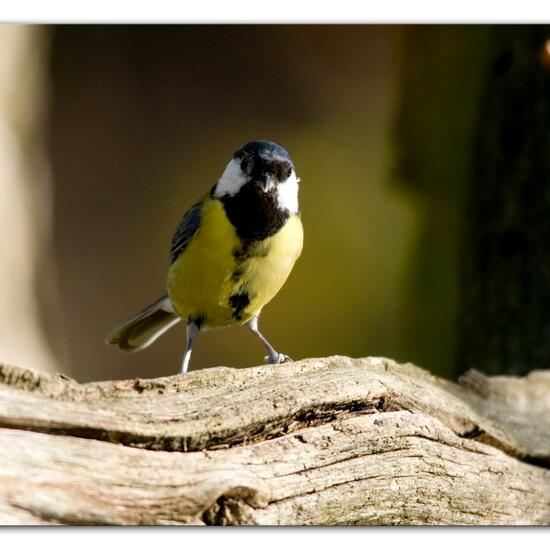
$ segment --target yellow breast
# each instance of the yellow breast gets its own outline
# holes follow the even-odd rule
[[[168,275],[168,292],[176,312],[185,319],[201,320],[203,328],[215,328],[237,323],[243,323],[259,312],[276,294],[285,282],[302,250],[303,234],[301,222],[298,215],[290,217],[282,228],[272,237],[244,246],[235,229],[226,217],[223,205],[220,201],[208,197],[203,206],[199,228],[187,247],[171,266]]]
[[[250,305],[245,309],[248,319],[254,315],[259,313],[264,306],[274,297],[284,284],[301,252],[303,243],[303,230],[299,215],[294,215],[288,219],[284,226],[273,236],[257,243],[251,252],[251,257],[243,262],[241,266],[243,287],[247,292],[250,299]]]

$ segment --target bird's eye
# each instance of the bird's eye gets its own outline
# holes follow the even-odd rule
[[[248,174],[250,170],[251,166],[251,163],[249,159],[245,158],[241,161],[241,169],[243,173]]]

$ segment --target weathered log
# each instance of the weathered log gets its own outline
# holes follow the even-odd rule
[[[4,524],[544,524],[550,523],[550,372],[535,371],[525,377],[488,377],[472,370],[457,384],[439,379],[414,366],[401,365],[387,359],[332,357],[248,369],[212,368],[183,376],[79,384],[67,377],[6,366],[0,367],[0,522]]]

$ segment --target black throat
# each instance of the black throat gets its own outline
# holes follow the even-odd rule
[[[275,188],[268,192],[264,192],[256,185],[252,183],[247,183],[233,196],[226,195],[220,198],[229,220],[236,229],[238,236],[245,241],[263,240],[273,235],[282,227],[289,217],[288,210],[279,208]]]

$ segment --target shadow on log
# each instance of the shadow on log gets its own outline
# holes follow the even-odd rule
[[[352,359],[340,356],[245,369],[213,368],[183,376],[79,384],[66,377],[6,366],[0,368],[0,524],[422,524],[550,524],[550,372],[535,371],[525,377],[488,377],[472,370],[457,384],[439,379],[414,366],[380,358]]]

